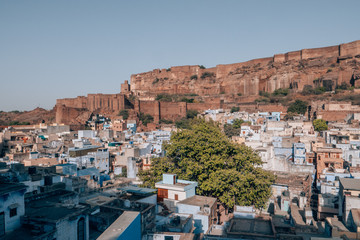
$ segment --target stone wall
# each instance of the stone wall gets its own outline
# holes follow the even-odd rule
[[[305,85],[315,85],[314,80],[319,79],[329,80],[337,84],[344,82],[350,83],[354,70],[354,66],[351,66],[350,62],[354,60],[358,62],[360,55],[360,41],[355,41],[350,43],[321,48],[305,49],[281,54],[277,54],[272,57],[251,60],[246,62],[222,65],[218,65],[212,68],[202,69],[198,66],[186,66],[172,67],[168,69],[156,69],[152,71],[138,74],[131,75],[131,90],[138,96],[142,96],[155,95],[160,93],[175,94],[187,94],[194,93],[201,96],[225,94],[227,96],[240,93],[244,96],[251,96],[258,95],[259,90],[271,92],[279,88],[287,88],[292,87],[300,92]],[[349,62],[339,62],[345,59],[350,60]],[[207,78],[202,74],[207,73]]]

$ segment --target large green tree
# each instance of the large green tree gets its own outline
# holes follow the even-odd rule
[[[304,101],[300,100],[296,100],[295,102],[291,103],[287,110],[288,113],[295,113],[304,115],[307,110],[308,103]]]
[[[151,170],[140,171],[139,175],[145,186],[154,186],[155,182],[160,181],[163,173],[176,173],[180,179],[190,180],[198,182],[197,194],[215,197],[227,207],[232,208],[234,204],[247,205],[253,205],[259,208],[264,207],[271,193],[270,185],[274,182],[274,175],[258,167],[262,163],[260,156],[250,148],[244,145],[239,145],[231,142],[214,122],[205,122],[204,120],[194,119],[191,125],[190,129],[184,129],[172,135],[170,142],[164,146],[167,155],[163,158],[153,159]]]
[[[321,119],[317,119],[313,121],[313,124],[315,131],[320,131],[318,132],[328,130],[328,126],[325,120]]]

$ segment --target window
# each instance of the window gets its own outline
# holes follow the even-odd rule
[[[1,212],[0,215],[0,236],[4,236],[5,234],[5,216],[4,212]]]
[[[178,200],[178,194],[175,194],[174,196],[175,200]]]
[[[11,208],[10,211],[10,217],[13,217],[17,215],[17,208]]]
[[[77,239],[80,240],[85,240],[85,222],[84,218],[80,218],[78,222],[77,227],[78,233],[77,231],[78,237]]]

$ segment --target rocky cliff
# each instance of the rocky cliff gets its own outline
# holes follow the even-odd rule
[[[167,69],[156,69],[147,73],[132,74],[130,86],[126,80],[121,86],[121,92],[117,94],[91,94],[75,98],[57,100],[56,109],[56,123],[81,124],[93,113],[116,115],[121,109],[128,109],[133,117],[139,112],[152,115],[157,123],[160,119],[175,120],[185,117],[188,110],[205,110],[211,108],[229,108],[237,105],[241,110],[252,111],[287,111],[283,107],[275,104],[261,105],[254,103],[260,91],[271,92],[280,88],[290,88],[293,93],[300,92],[307,85],[314,87],[324,87],[329,91],[334,90],[336,86],[345,82],[349,85],[356,86],[360,85],[360,69],[360,41],[322,48],[308,49],[274,55],[273,57],[251,60],[247,62],[222,65],[206,69],[201,66],[180,66]],[[167,94],[178,97],[166,101],[155,101],[158,94]],[[179,100],[178,96],[186,95],[195,96],[194,102],[186,102]]]
[[[156,69],[152,71],[138,74],[131,75],[131,91],[141,99],[152,99],[150,97],[161,93],[174,94],[196,94],[200,96],[212,96],[225,95],[225,103],[230,96],[242,95],[235,101],[247,101],[246,97],[258,95],[259,91],[273,92],[277,88],[290,88],[296,91],[301,91],[305,85],[311,85],[315,87],[324,86],[330,91],[343,82],[354,85],[359,76],[360,48],[360,41],[355,41],[350,43],[321,48],[307,49],[281,54],[277,54],[272,57],[252,60],[246,62],[223,65],[218,65],[213,68],[204,69],[199,66],[186,66],[172,67],[168,69]]]

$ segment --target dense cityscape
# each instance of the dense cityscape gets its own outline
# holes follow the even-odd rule
[[[0,240],[32,239],[37,240],[257,240],[264,239],[323,240],[327,239],[350,240],[360,239],[360,42],[357,29],[359,2],[350,0],[345,4],[322,0],[305,2],[273,1],[220,1],[216,0],[198,1],[99,1],[5,1],[0,1],[0,51],[0,227]]]

